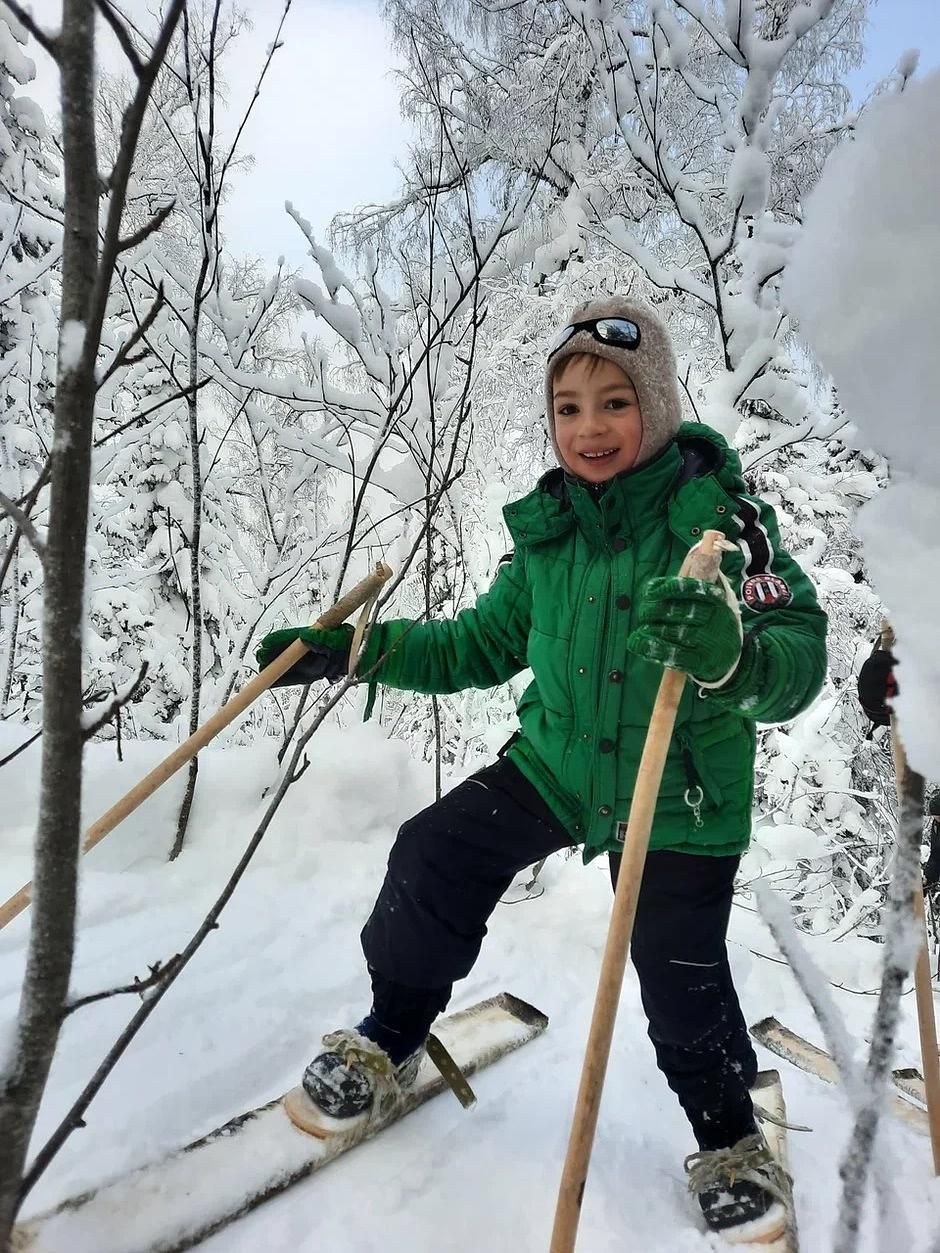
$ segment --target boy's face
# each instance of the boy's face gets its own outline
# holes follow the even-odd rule
[[[600,483],[633,466],[642,441],[643,427],[638,399],[631,379],[616,365],[607,359],[587,354],[581,354],[565,359],[553,378],[553,404],[556,443],[563,462],[572,473],[592,483]]]

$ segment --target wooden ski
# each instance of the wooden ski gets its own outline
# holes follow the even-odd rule
[[[411,1112],[446,1088],[444,1078],[426,1058],[413,1085],[395,1108],[383,1118],[358,1124],[354,1130],[322,1138],[304,1134],[288,1120],[281,1097],[236,1117],[218,1129],[158,1161],[70,1199],[49,1212],[25,1221],[15,1229],[13,1247],[17,1253],[182,1253]],[[543,1033],[549,1021],[543,1013],[508,993],[503,993],[439,1020],[435,1031],[465,1076],[475,1073]]]
[[[838,1069],[829,1053],[819,1048],[782,1025],[776,1018],[771,1016],[762,1020],[751,1027],[751,1035],[765,1047],[800,1068],[829,1083],[836,1083],[838,1079]],[[921,1134],[930,1134],[926,1112],[899,1095],[892,1095],[887,1106],[892,1114]]]
[[[903,1068],[892,1071],[893,1081],[900,1092],[917,1102],[926,1109],[926,1087],[924,1077],[917,1068]]]

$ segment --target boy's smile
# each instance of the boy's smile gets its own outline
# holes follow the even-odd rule
[[[553,378],[553,401],[555,436],[559,453],[566,468],[579,477],[593,483],[604,482],[634,465],[643,435],[642,417],[636,392],[630,379],[616,364],[604,358],[587,354],[578,354],[564,360]]]

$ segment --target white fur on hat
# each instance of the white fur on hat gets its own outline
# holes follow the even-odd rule
[[[577,331],[547,362],[545,374],[545,401],[549,433],[560,464],[570,471],[559,453],[555,433],[553,397],[553,377],[559,366],[567,358],[582,353],[601,357],[613,362],[629,376],[637,393],[643,425],[643,433],[635,464],[640,465],[651,459],[675,437],[682,420],[681,401],[677,381],[676,362],[669,334],[664,323],[650,306],[643,302],[623,297],[613,297],[580,305],[573,310],[566,325],[609,317],[627,318],[640,328],[640,345],[634,350],[598,341],[589,330]]]

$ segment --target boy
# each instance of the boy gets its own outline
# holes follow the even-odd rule
[[[758,1069],[732,982],[725,945],[735,872],[750,836],[756,721],[787,721],[805,708],[818,692],[825,674],[825,621],[808,578],[782,549],[772,509],[745,494],[738,456],[704,424],[682,424],[674,356],[667,331],[651,308],[629,299],[609,299],[577,308],[548,355],[545,377],[546,417],[559,466],[503,512],[516,548],[485,595],[451,621],[386,621],[373,630],[358,667],[376,682],[430,694],[493,687],[529,665],[534,677],[517,707],[521,729],[492,763],[403,825],[390,854],[387,875],[361,938],[373,985],[373,1008],[354,1030],[335,1032],[304,1073],[303,1089],[318,1108],[337,1118],[365,1117],[378,1101],[376,1072],[402,1087],[413,1081],[430,1026],[477,957],[491,912],[516,873],[559,848],[582,845],[585,861],[607,851],[613,883],[645,733],[664,664],[689,674],[660,790],[631,949],[658,1064],[689,1119],[700,1149],[686,1165],[709,1227],[726,1233],[745,1222],[768,1234],[783,1226],[775,1173],[755,1122],[749,1091]],[[352,628],[327,633],[299,627],[265,637],[257,657],[263,666],[299,634],[312,650],[282,681],[298,683],[345,675]],[[744,631],[723,590],[675,573],[705,528],[720,529],[739,546],[722,564],[739,599]]]

